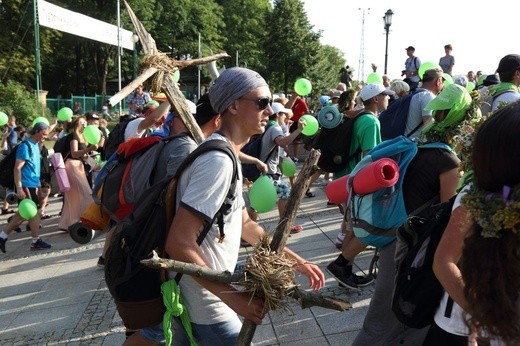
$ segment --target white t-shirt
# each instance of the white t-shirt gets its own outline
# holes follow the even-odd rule
[[[199,216],[205,220],[210,222],[223,203],[231,183],[233,168],[232,162],[228,155],[220,151],[214,150],[200,156],[185,170],[180,179],[177,194],[177,208],[181,205]],[[236,186],[235,196],[230,213],[224,216],[224,228],[225,238],[222,243],[218,243],[219,235],[218,225],[214,224],[201,245],[201,249],[204,259],[210,268],[222,271],[226,270],[233,273],[238,257],[242,228],[242,214],[244,206],[244,201],[242,197],[242,175],[238,164],[239,176]],[[180,291],[192,322],[205,325],[223,322],[236,317],[236,313],[218,298],[200,285],[188,275],[184,275],[180,281]],[[221,134],[214,134],[206,140],[227,140]],[[169,278],[174,278],[175,273],[171,273]]]
[[[516,101],[520,99],[520,93],[514,91],[510,91],[501,94],[494,99],[493,102],[491,111],[495,111],[502,103],[511,103]]]
[[[465,323],[465,313],[463,309],[454,301],[450,317],[445,317],[446,308],[449,296],[445,291],[442,298],[434,317],[435,322],[439,327],[448,332],[452,334],[458,335],[465,336],[469,335],[469,331]],[[469,188],[469,185],[463,188],[459,193],[456,198],[453,205],[452,210],[453,211],[461,205],[461,199],[466,193]]]
[[[408,135],[422,123],[424,117],[432,118],[432,111],[424,109],[431,100],[435,98],[435,96],[430,90],[422,89],[426,91],[419,92],[413,95],[410,102],[404,135]],[[408,137],[412,140],[416,139],[420,136],[423,125],[416,130]]]
[[[125,129],[125,131],[124,138],[125,142],[132,138],[137,138],[142,137],[142,136],[146,130],[147,129],[141,130],[143,131],[138,132],[138,128],[140,124],[144,119],[145,118],[136,118],[129,122]]]

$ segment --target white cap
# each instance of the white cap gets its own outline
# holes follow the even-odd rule
[[[281,103],[277,102],[273,102],[271,106],[272,110],[273,110],[273,114],[276,114],[280,112],[286,113],[290,113],[291,111],[291,110],[284,107]]]
[[[373,84],[369,84],[365,85],[361,91],[360,90],[359,97],[364,101],[366,101],[380,94],[391,95],[395,95],[395,92],[389,89],[387,89],[382,85],[384,84],[375,83]]]

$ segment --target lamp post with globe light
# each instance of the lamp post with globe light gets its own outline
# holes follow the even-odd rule
[[[388,9],[385,14],[383,18],[384,20],[384,28],[386,32],[386,37],[385,58],[384,73],[386,76],[387,72],[388,54],[388,44],[389,30],[392,23],[392,17],[394,13],[391,9]]]

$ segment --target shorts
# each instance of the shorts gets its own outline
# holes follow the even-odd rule
[[[285,200],[289,198],[291,193],[291,187],[280,177],[282,176],[277,174],[275,175],[266,175],[273,181],[276,188],[278,198],[282,200]]]
[[[201,346],[226,345],[230,346],[235,345],[242,326],[238,316],[227,321],[209,325],[202,325],[191,322],[193,336],[195,337],[197,345]],[[189,339],[185,331],[180,318],[175,316],[172,320],[172,326],[173,336],[172,345],[189,345]],[[145,328],[139,330],[140,335],[147,340],[159,344],[165,341],[162,324],[153,327]]]
[[[38,194],[38,188],[23,188],[23,191],[26,197],[24,198],[30,198],[36,205],[39,210],[40,206],[40,200]],[[19,200],[18,204],[22,201],[20,200]]]

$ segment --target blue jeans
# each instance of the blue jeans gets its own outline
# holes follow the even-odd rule
[[[191,323],[193,335],[196,341],[199,346],[231,346],[235,345],[242,326],[242,321],[237,317],[228,321],[209,325],[204,325]],[[172,324],[173,336],[172,345],[179,346],[190,345],[188,337],[181,322],[180,318],[174,317],[172,320]],[[164,342],[164,336],[162,328],[162,324],[153,327],[141,329],[139,332],[144,338],[152,342],[159,343]]]

